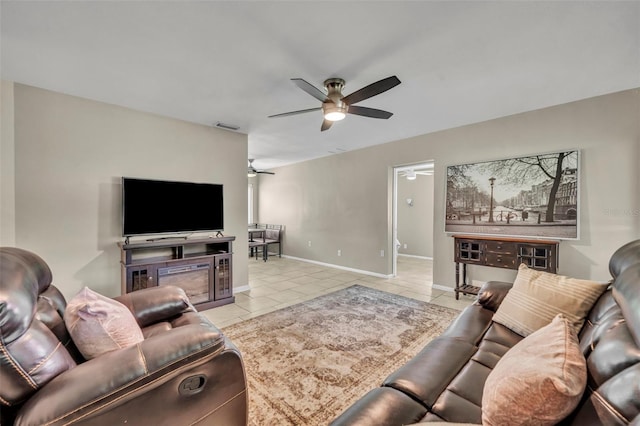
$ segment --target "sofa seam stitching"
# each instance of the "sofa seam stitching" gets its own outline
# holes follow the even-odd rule
[[[52,351],[42,360],[37,364],[30,370],[27,373],[30,375],[37,371],[42,365],[52,358],[55,353],[59,349],[63,342],[59,341],[58,342],[58,343]]]
[[[7,358],[9,360],[9,364],[17,371],[34,390],[38,390],[38,384],[28,375],[29,374],[17,364],[5,346],[4,339],[0,343],[0,349]]]

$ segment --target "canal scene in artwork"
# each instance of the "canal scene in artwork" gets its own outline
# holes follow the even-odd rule
[[[540,154],[515,158],[468,164],[447,166],[446,211],[445,232],[474,234],[522,236],[546,238],[578,239],[579,208],[578,203],[579,159],[578,150]]]

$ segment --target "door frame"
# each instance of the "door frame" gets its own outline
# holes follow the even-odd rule
[[[397,277],[397,266],[398,248],[397,244],[398,238],[398,190],[397,192],[398,179],[401,178],[400,173],[410,170],[421,171],[429,171],[433,172],[435,167],[435,160],[427,160],[416,163],[407,165],[395,166],[393,168],[393,188],[392,233],[392,276]]]

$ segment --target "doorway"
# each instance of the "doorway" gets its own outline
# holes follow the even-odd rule
[[[398,256],[409,259],[417,259],[432,260],[433,254],[433,214],[434,198],[433,183],[434,161],[426,161],[419,163],[394,167],[393,180],[393,230],[392,234],[393,250],[392,273],[394,277],[398,276]]]

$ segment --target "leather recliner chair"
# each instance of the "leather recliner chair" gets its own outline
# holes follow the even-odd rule
[[[85,424],[91,425],[122,424],[184,425],[201,424],[247,425],[247,394],[246,379],[241,355],[235,346],[210,322],[193,308],[182,289],[168,286],[140,290],[115,298],[129,308],[143,331],[144,340],[136,345],[106,353],[90,360],[83,359],[70,337],[63,319],[66,302],[59,290],[52,284],[52,275],[48,265],[38,256],[23,249],[0,247],[0,425]]]

